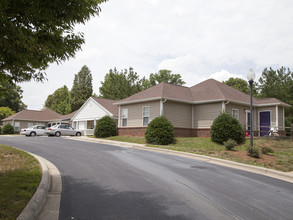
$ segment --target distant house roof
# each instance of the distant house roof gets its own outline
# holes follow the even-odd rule
[[[116,116],[118,115],[118,107],[114,105],[113,104],[118,101],[117,100],[103,99],[104,98],[90,97],[93,99],[102,106],[108,111],[112,114]]]
[[[141,102],[163,99],[167,99],[181,102],[194,103],[205,103],[223,101],[228,101],[250,105],[250,96],[242,92],[227,85],[217,81],[213,79],[209,79],[189,88],[187,87],[170,84],[164,82],[126,98],[115,102],[115,105],[127,104]],[[259,99],[253,98],[253,105],[280,105],[288,107],[291,106],[279,100],[274,98],[266,99]]]
[[[4,119],[3,120],[3,121],[14,120],[19,120],[38,121],[47,121],[59,119],[63,116],[49,109],[45,109],[40,111],[34,110],[24,110],[14,114]]]

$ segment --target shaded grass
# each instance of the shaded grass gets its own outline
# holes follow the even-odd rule
[[[216,143],[212,142],[210,138],[176,138],[175,143],[166,146],[162,145],[147,145],[150,147],[160,148],[192,153],[197,154],[205,155],[233,161],[252,165],[265,167],[282,171],[288,172],[293,171],[293,142],[287,139],[273,140],[258,138],[254,139],[254,145],[260,149],[265,146],[270,147],[274,150],[274,153],[269,153],[269,155],[263,155],[262,153],[260,159],[253,158],[248,156],[246,150],[249,146],[249,141],[247,141],[243,144],[236,147],[234,151],[227,151],[224,146]],[[133,143],[146,144],[144,137],[117,136],[106,138],[106,139]]]
[[[11,147],[0,145],[0,219],[16,219],[21,212],[25,207],[33,195],[37,188],[41,179],[41,170],[40,166],[38,162],[34,157],[29,154]]]

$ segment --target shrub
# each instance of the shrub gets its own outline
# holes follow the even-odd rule
[[[0,124],[0,136],[2,133],[2,126]]]
[[[116,136],[117,134],[117,125],[114,119],[109,116],[105,116],[98,120],[94,131],[94,136],[100,138],[108,137],[112,136]]]
[[[248,155],[255,158],[259,158],[260,157],[260,153],[259,148],[254,146],[252,148],[251,146],[247,148]]]
[[[222,144],[228,140],[228,139],[232,139],[236,141],[238,145],[239,144],[243,143],[245,140],[244,132],[240,123],[240,122],[229,114],[225,113],[221,113],[214,121],[211,127],[211,131],[210,132],[212,141],[217,143]]]
[[[274,153],[274,152],[273,148],[265,146],[266,147],[262,147],[261,150],[263,154],[265,154]]]
[[[172,124],[167,118],[163,116],[160,116],[154,119],[149,123],[145,133],[145,138],[147,143],[159,145],[166,145],[172,143],[174,140],[174,129]]]
[[[2,132],[0,133],[5,134],[14,134],[14,129],[12,125],[8,123],[9,124],[5,124],[2,129]]]
[[[232,139],[228,139],[225,143],[224,141],[224,146],[225,146],[227,150],[233,150],[234,147],[237,146],[237,142],[236,141]]]

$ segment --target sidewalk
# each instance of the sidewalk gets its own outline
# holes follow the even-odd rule
[[[231,161],[217,158],[208,156],[200,155],[184,152],[170,150],[157,148],[149,147],[144,144],[129,143],[125,142],[107,140],[95,138],[90,138],[86,136],[82,136],[80,137],[65,137],[68,139],[91,142],[96,143],[106,144],[129,148],[138,149],[140,150],[151,151],[168,154],[191,158],[204,161],[215,164],[242,170],[263,175],[278,179],[289,182],[293,183],[293,172],[284,172],[278,171],[271,169],[244,164]]]

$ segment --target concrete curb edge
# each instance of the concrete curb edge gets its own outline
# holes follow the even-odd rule
[[[82,136],[80,137],[66,137],[66,138],[75,140],[92,142],[97,143],[113,145],[130,148],[144,150],[148,151],[152,151],[175,155],[180,156],[196,159],[204,161],[215,164],[233,168],[243,170],[250,172],[259,174],[282,180],[293,183],[293,172],[287,173],[271,169],[245,164],[213,157],[202,155],[194,154],[186,152],[175,151],[173,150],[156,148],[148,147],[144,144],[140,144],[124,142],[107,140],[98,139]]]
[[[28,153],[35,157],[39,162],[41,166],[42,170],[42,177],[39,185],[36,191],[31,199],[27,205],[18,217],[17,220],[30,220],[37,219],[38,216],[44,205],[46,201],[46,197],[51,185],[51,180],[50,176],[49,171],[44,158],[40,157],[29,152],[26,153]]]

